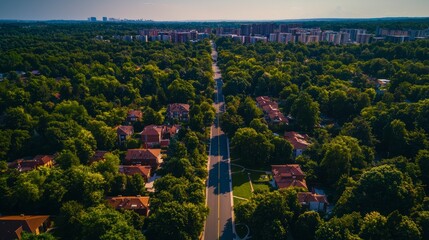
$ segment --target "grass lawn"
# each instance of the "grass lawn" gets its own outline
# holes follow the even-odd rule
[[[252,195],[250,185],[247,174],[246,172],[241,173],[240,171],[240,173],[236,173],[232,174],[232,175],[233,195],[236,196],[243,198],[249,199]],[[237,198],[234,198],[234,202],[236,199]]]
[[[263,173],[251,172],[252,186],[253,184],[254,191],[258,191],[256,190],[263,191],[270,191],[270,186],[269,179],[270,181],[270,176]]]
[[[249,199],[254,195],[252,194],[250,184],[248,177],[248,173],[246,170],[245,172],[233,173],[232,175],[233,195],[239,197]],[[251,172],[250,176],[252,180],[252,184],[255,191],[270,191],[270,183],[269,185],[270,176],[263,173],[255,172]],[[237,199],[239,198],[234,198],[234,205],[245,200]]]

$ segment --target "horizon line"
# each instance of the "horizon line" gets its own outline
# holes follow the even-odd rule
[[[334,17],[323,17],[319,18],[317,17],[313,18],[279,19],[254,19],[256,20],[248,19],[240,19],[242,20],[234,19],[212,19],[200,20],[196,19],[182,20],[164,20],[142,19],[135,19],[119,18],[109,17],[108,19],[112,18],[116,21],[102,21],[102,18],[97,18],[97,22],[112,22],[123,21],[146,22],[207,22],[271,22],[294,21],[318,21],[341,20],[365,20],[388,19],[422,19],[429,18],[429,16],[387,16],[383,17],[356,17],[352,18]],[[61,21],[68,21],[91,22],[86,19],[26,19],[0,19],[3,23],[4,21],[27,22],[38,22]]]

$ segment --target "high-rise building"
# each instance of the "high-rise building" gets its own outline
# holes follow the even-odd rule
[[[360,44],[367,44],[369,43],[372,36],[372,34],[358,34],[357,37],[356,42]]]
[[[97,18],[95,17],[90,17],[89,16],[88,21],[92,22],[96,22],[97,20]]]
[[[240,27],[240,35],[246,36],[250,36],[252,32],[252,26],[249,24],[242,24]]]
[[[357,36],[361,34],[366,34],[366,29],[342,29],[339,31],[349,33],[350,37],[350,41],[355,42],[357,41]]]
[[[106,17],[104,17],[102,18],[103,22],[107,22],[108,20],[108,18]]]

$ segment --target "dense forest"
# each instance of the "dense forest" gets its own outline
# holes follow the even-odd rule
[[[328,215],[304,211],[298,203],[296,189],[256,193],[250,201],[235,205],[236,222],[248,225],[254,238],[261,239],[284,239],[291,235],[295,239],[425,239],[429,238],[428,178],[429,174],[429,100],[429,41],[425,40],[398,44],[380,42],[369,45],[354,45],[336,46],[327,44],[293,44],[259,43],[252,45],[243,45],[225,37],[216,41],[219,53],[219,65],[223,73],[224,89],[227,101],[226,112],[222,117],[222,127],[231,138],[231,155],[247,166],[263,168],[272,164],[298,163],[305,172],[308,186],[325,189],[330,203],[334,208]],[[288,125],[268,125],[254,98],[266,95],[272,97],[278,102],[282,111],[290,120]],[[304,153],[295,159],[291,157],[293,147],[281,137],[285,131],[297,131],[310,135],[312,144]],[[381,84],[378,78],[391,80],[387,85]]]
[[[210,40],[183,43],[126,41],[114,36],[137,35],[142,28],[179,29],[210,28],[223,27],[238,27],[240,23],[74,23],[40,22],[18,23],[0,23],[0,215],[52,215],[53,230],[39,235],[23,234],[24,239],[199,239],[209,210],[205,205],[205,189],[209,127],[215,118],[213,103],[214,86]],[[296,194],[303,189],[255,191],[252,198],[234,205],[236,223],[249,226],[252,239],[429,239],[429,40],[421,40],[399,44],[384,42],[362,45],[300,44],[258,43],[246,46],[228,38],[215,38],[219,54],[217,62],[222,72],[226,101],[225,112],[221,117],[221,127],[231,140],[231,156],[247,167],[265,170],[274,164],[299,164],[305,173],[308,187],[325,189],[332,211],[327,213],[308,211],[299,204]],[[162,148],[163,166],[155,172],[159,177],[154,184],[155,192],[149,192],[141,175],[130,176],[119,172],[128,150],[143,147],[140,131],[151,124],[177,124],[181,129],[166,148]],[[306,27],[319,26],[323,29],[339,29],[343,27],[365,28],[375,32],[376,26],[419,29],[428,26],[425,19],[405,20],[386,21],[310,21],[302,24]],[[107,203],[106,198],[116,196],[150,196],[150,215],[144,217],[130,210],[117,211]],[[268,96],[276,101],[289,124],[273,125],[267,122],[255,100],[259,96]],[[12,167],[16,160],[30,158],[38,155],[55,155],[55,165],[24,172]],[[293,147],[283,136],[286,130],[309,135],[311,144],[300,157],[293,157]],[[122,143],[118,142],[117,127],[126,124],[127,112],[140,109],[143,118],[131,124],[135,132]],[[170,103],[190,104],[189,121],[172,120],[165,116]],[[108,151],[102,161],[92,161],[98,151]]]
[[[112,39],[108,41],[95,40],[96,35],[131,34],[138,34],[138,30],[131,25],[116,25],[102,28],[89,24],[2,24],[1,28],[0,72],[6,76],[0,83],[0,214],[5,215],[34,214],[53,215],[55,230],[39,236],[48,239],[52,237],[66,239],[142,239],[146,236],[150,239],[196,239],[200,234],[206,214],[204,190],[206,175],[208,127],[214,121],[214,110],[211,104],[214,85],[211,66],[211,48],[208,41],[182,44],[129,42]],[[190,121],[181,123],[182,128],[163,153],[164,165],[158,174],[163,176],[156,181],[154,194],[146,192],[144,179],[139,175],[128,176],[117,171],[127,149],[141,147],[141,140],[138,134],[146,125],[167,123],[169,119],[165,118],[166,106],[170,103],[190,103]],[[105,196],[150,196],[150,217],[145,218],[132,211],[116,211],[105,203]],[[40,154],[55,154],[56,167],[42,167],[26,173],[7,166],[14,160]],[[141,120],[133,124],[135,134],[123,144],[118,144],[115,127],[124,123],[128,110],[140,110],[144,113]],[[102,161],[92,162],[91,158],[97,150],[109,151]],[[165,226],[176,226],[167,231]]]

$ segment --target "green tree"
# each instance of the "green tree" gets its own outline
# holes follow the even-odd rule
[[[352,137],[346,136],[337,136],[328,143],[324,144],[322,149],[324,153],[323,158],[320,165],[325,174],[326,178],[326,182],[329,184],[335,184],[338,180],[343,174],[350,176],[352,168],[362,168],[366,165],[364,159],[365,161],[365,156],[359,144],[358,140]]]
[[[252,128],[241,128],[237,130],[237,131],[231,141],[231,147],[233,156],[241,159],[246,162],[249,166],[256,166],[265,163],[270,159],[274,146],[264,134],[258,133]]]
[[[294,234],[293,233],[295,239],[302,240],[311,240],[315,239],[315,233],[321,223],[323,222],[318,212],[313,211],[309,211],[300,215],[295,223]]]
[[[363,173],[355,186],[346,189],[339,200],[336,206],[335,212],[341,214],[353,211],[359,211],[363,213],[368,213],[376,210],[382,214],[388,214],[394,210],[398,210],[402,213],[409,213],[412,207],[421,201],[421,189],[414,185],[409,177],[398,170],[395,167],[387,165],[383,165],[381,166],[375,167]]]
[[[371,212],[367,214],[366,214],[363,221],[361,228],[360,234],[359,234],[361,238],[370,240],[383,239],[387,239],[385,240],[391,239],[390,233],[388,228],[387,227],[387,218],[381,215],[380,213],[376,212]]]
[[[191,81],[187,81],[179,79],[176,80],[175,80],[168,86],[168,90],[170,94],[170,102],[177,103],[186,103],[190,100],[194,100],[195,98],[195,89],[193,86]]]
[[[184,240],[187,239],[198,239],[199,236],[204,226],[204,222],[208,211],[204,206],[189,203],[181,204],[175,201],[172,201],[164,204],[154,213],[148,218],[148,229],[147,236],[151,239],[167,240],[172,239]],[[165,226],[169,226],[169,230],[165,231]]]
[[[305,131],[312,131],[315,126],[319,124],[320,118],[319,104],[313,100],[309,94],[305,93],[301,93],[298,97],[294,102],[291,108],[291,115],[294,117],[297,127]]]

